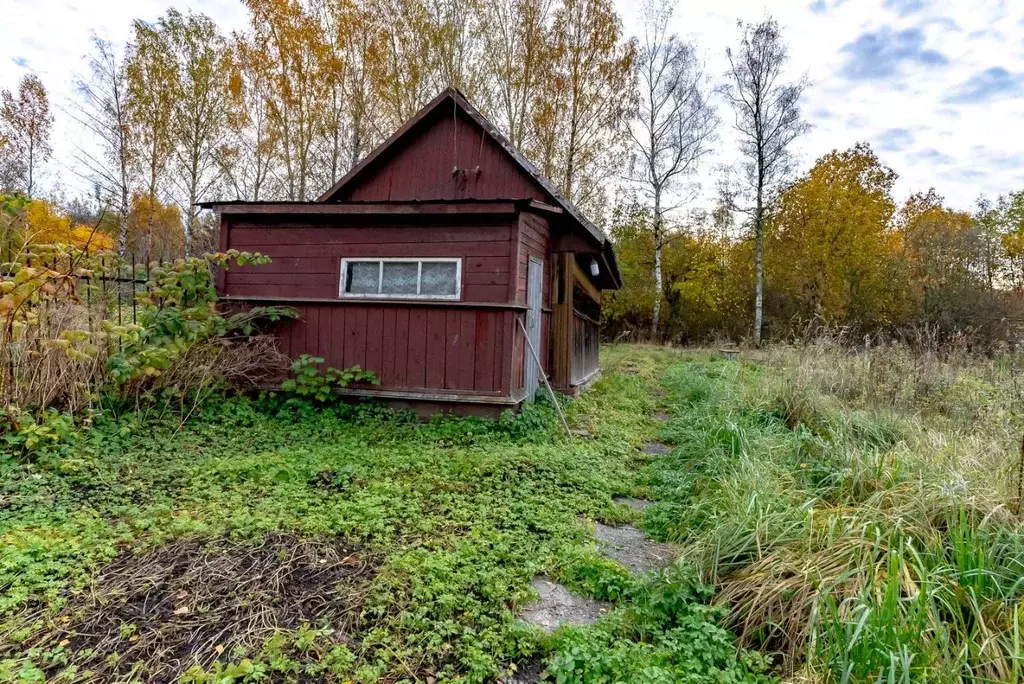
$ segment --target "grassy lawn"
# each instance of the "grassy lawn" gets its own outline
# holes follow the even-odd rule
[[[0,681],[493,681],[511,664],[543,657],[550,679],[565,682],[760,682],[775,676],[834,681],[1016,681],[1021,663],[1019,604],[1024,555],[1016,510],[1015,447],[1020,431],[1013,369],[996,361],[930,362],[884,350],[861,356],[830,348],[778,349],[728,363],[709,354],[616,345],[604,353],[605,378],[568,408],[569,420],[594,435],[592,440],[565,441],[551,408],[542,404],[501,421],[437,420],[425,424],[375,407],[316,406],[297,401],[232,399],[211,403],[180,429],[177,417],[150,414],[104,421],[45,463],[4,462],[0,509]],[[516,613],[531,597],[530,580],[545,573],[580,594],[612,602],[616,609],[594,627],[561,630],[549,637],[516,621]],[[634,577],[596,552],[589,522],[635,523],[654,537],[679,543],[680,563],[654,576]],[[618,494],[656,501],[644,514],[611,501]],[[645,456],[639,447],[658,438],[672,447],[667,457]]]
[[[425,424],[376,408],[233,400],[214,403],[179,430],[177,417],[146,416],[98,423],[82,442],[45,467],[6,464],[0,511],[0,609],[3,613],[0,677],[10,679],[171,679],[184,673],[187,681],[332,680],[381,681],[443,679],[489,681],[508,663],[553,651],[567,653],[561,667],[569,675],[589,666],[586,654],[616,643],[620,662],[607,666],[622,673],[643,666],[743,673],[729,635],[717,627],[699,586],[682,573],[642,582],[594,553],[587,521],[623,523],[639,514],[612,502],[612,495],[642,493],[635,481],[645,462],[639,448],[659,428],[651,386],[654,364],[641,376],[616,373],[624,353],[609,357],[607,378],[569,408],[570,420],[587,425],[595,439],[568,444],[548,406],[503,421],[441,420]],[[514,611],[531,597],[530,580],[545,572],[583,593],[628,605],[598,630],[565,633],[548,640],[516,623]],[[715,640],[704,652],[689,656],[651,634]],[[687,606],[669,617],[654,601],[681,601]]]

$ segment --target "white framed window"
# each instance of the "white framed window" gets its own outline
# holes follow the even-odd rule
[[[459,300],[461,296],[461,258],[342,258],[341,263],[341,278],[339,296],[345,298],[429,299]]]

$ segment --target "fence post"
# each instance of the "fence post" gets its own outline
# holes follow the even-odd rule
[[[137,277],[136,256],[134,252],[132,252],[132,272],[131,276],[132,280],[132,319],[133,325],[137,325],[137,314],[136,309],[137,305],[136,301],[137,289]]]

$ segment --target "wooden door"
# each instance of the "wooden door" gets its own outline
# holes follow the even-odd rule
[[[528,263],[527,286],[527,312],[525,325],[528,343],[525,347],[524,372],[524,385],[527,401],[532,402],[535,398],[540,379],[538,365],[534,353],[540,354],[541,315],[543,274],[544,269],[543,262],[535,258],[531,257]]]

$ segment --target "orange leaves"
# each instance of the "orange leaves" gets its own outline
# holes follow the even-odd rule
[[[147,193],[137,193],[131,199],[131,205],[128,217],[128,251],[137,254],[146,261],[155,259],[168,260],[181,253],[184,245],[184,229],[178,208],[172,204],[164,204]]]

